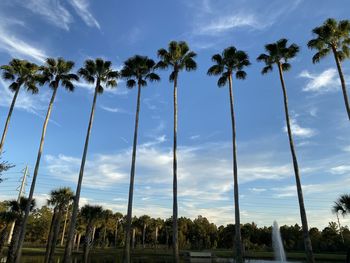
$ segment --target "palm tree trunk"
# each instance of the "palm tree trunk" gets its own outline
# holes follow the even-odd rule
[[[278,63],[279,73],[283,93],[284,101],[285,115],[289,140],[290,148],[292,157],[295,176],[296,182],[297,192],[299,204],[301,220],[302,224],[303,233],[305,249],[306,254],[308,263],[313,263],[315,262],[312,249],[312,245],[311,240],[309,235],[309,231],[306,213],[304,202],[302,189],[299,171],[296,153],[294,146],[294,143],[290,123],[288,104],[288,100],[287,93],[283,76],[282,67],[280,63]]]
[[[344,236],[343,233],[339,217],[338,212],[336,214],[338,224],[339,230],[340,236],[341,234],[342,243],[345,244]]]
[[[44,263],[48,263],[49,261],[51,250],[53,243],[54,230],[57,219],[58,213],[57,209],[55,206],[51,222],[49,233],[47,241],[46,250],[45,256]]]
[[[60,244],[62,246],[63,246],[64,240],[66,229],[68,217],[69,209],[69,207],[67,207],[67,211],[66,212],[64,224],[63,228],[62,233]]]
[[[86,233],[84,241],[84,245],[83,260],[84,263],[87,263],[88,261],[89,252],[92,241],[93,227],[91,223],[89,223],[87,227]]]
[[[52,243],[50,251],[49,256],[48,262],[51,263],[53,262],[54,258],[55,251],[56,247],[57,239],[58,239],[61,222],[61,219],[63,215],[63,212],[61,211],[59,211],[58,214],[55,224],[54,223],[53,234]]]
[[[131,168],[130,179],[129,194],[128,205],[126,230],[126,239],[124,251],[124,262],[126,263],[130,263],[130,248],[131,234],[132,212],[133,197],[134,185],[135,170],[136,156],[137,141],[138,133],[138,127],[139,117],[140,107],[141,89],[141,85],[139,82],[138,87],[137,104],[135,120],[135,126],[134,133],[133,146],[132,159]]]
[[[147,226],[148,225],[144,224],[143,231],[143,236],[142,234],[143,242],[143,247],[145,250],[145,240],[146,228]]]
[[[136,230],[137,229],[133,228],[132,241],[132,247],[133,251],[135,249],[136,237],[135,239],[136,234]]]
[[[104,227],[103,240],[102,248],[104,248],[106,245],[106,233],[107,229],[106,224]]]
[[[341,83],[344,100],[347,113],[349,121],[350,119],[350,109],[347,92],[345,79],[343,74],[341,64],[338,55],[337,56],[337,51],[335,47],[333,46],[332,45],[332,49],[336,63],[340,79]]]
[[[56,95],[58,89],[58,85],[56,85],[56,86],[53,90],[52,96],[50,101],[45,120],[43,125],[41,139],[36,162],[34,170],[33,177],[29,194],[28,198],[28,202],[26,207],[24,216],[23,220],[23,224],[21,230],[19,238],[18,247],[16,253],[16,263],[20,263],[20,257],[25,235],[26,227],[27,222],[30,211],[32,201],[36,183],[36,180],[38,175],[41,157],[44,145],[45,138],[47,127],[50,117],[52,111],[53,105]]]
[[[156,226],[155,233],[155,248],[157,248],[158,244],[158,226]]]
[[[6,263],[14,263],[16,259],[16,252],[18,247],[19,239],[23,221],[22,216],[15,221],[15,225],[11,242],[9,246],[7,255],[7,259]]]
[[[174,262],[177,263],[179,262],[179,258],[178,235],[178,214],[177,191],[177,121],[178,117],[177,108],[177,79],[178,75],[176,71],[174,79],[173,104],[174,102],[173,109],[174,113],[173,142],[173,250]]]
[[[5,244],[6,240],[8,236],[8,226],[6,223],[5,225],[1,231],[0,232],[0,255],[2,254],[2,250]]]
[[[241,236],[240,217],[239,200],[238,179],[237,160],[236,137],[236,127],[235,122],[234,105],[234,101],[232,87],[232,76],[230,72],[229,81],[229,87],[230,107],[231,117],[232,131],[232,135],[233,157],[233,169],[234,189],[234,193],[235,215],[235,254],[237,262],[243,262],[243,250]]]
[[[63,259],[63,263],[68,263],[71,261],[71,257],[73,248],[73,240],[75,229],[77,219],[79,204],[80,195],[86,159],[88,149],[89,139],[93,122],[98,91],[98,87],[100,86],[100,80],[98,79],[96,84],[93,101],[90,116],[86,137],[81,164],[79,175],[78,182],[74,199],[72,207],[72,211],[69,229],[67,237],[65,250]]]
[[[8,128],[10,121],[11,117],[16,101],[18,95],[20,90],[20,85],[21,87],[20,83],[19,86],[17,90],[15,92],[12,101],[5,124],[4,130],[1,138],[0,147],[0,154],[2,153],[3,147],[5,140],[8,129]]]
[[[115,241],[114,242],[115,248],[118,248],[118,244],[117,246],[118,240],[118,219],[116,223],[115,234],[114,239]]]
[[[80,248],[81,234],[82,233],[79,233],[77,238],[77,242],[76,251],[78,252]]]

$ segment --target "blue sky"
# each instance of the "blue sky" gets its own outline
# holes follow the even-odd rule
[[[86,58],[101,57],[112,61],[115,68],[120,69],[125,60],[135,54],[147,55],[155,60],[158,48],[166,47],[170,40],[185,40],[197,54],[198,71],[181,73],[179,81],[179,215],[193,218],[200,214],[221,225],[234,222],[231,140],[228,89],[216,87],[217,78],[205,76],[211,64],[211,56],[232,45],[249,53],[252,64],[247,70],[248,78],[244,81],[233,81],[237,124],[238,161],[242,223],[255,221],[259,225],[271,225],[276,218],[280,225],[300,223],[294,177],[285,125],[281,87],[276,70],[266,76],[259,74],[263,65],[254,59],[264,50],[263,45],[285,37],[301,46],[301,53],[292,62],[293,69],[285,75],[289,98],[290,109],[310,226],[324,227],[336,218],[331,212],[332,203],[339,195],[348,191],[350,167],[350,129],[345,110],[335,64],[331,56],[314,66],[311,61],[313,51],[307,50],[306,43],[312,37],[311,30],[329,17],[348,19],[349,1],[343,0],[334,2],[313,0],[259,1],[234,0],[125,1],[61,0],[5,0],[0,3],[0,61],[4,65],[13,57],[24,58],[40,64],[47,57],[62,57],[76,61],[77,70]],[[121,80],[115,90],[107,90],[98,99],[84,179],[81,203],[98,203],[114,210],[126,213],[136,95],[136,90],[128,90]],[[172,209],[172,86],[168,81],[169,72],[161,71],[161,83],[151,84],[142,91],[142,99],[135,185],[134,210],[135,215],[149,214],[154,217],[170,217]],[[61,186],[70,186],[75,190],[92,98],[92,87],[81,82],[74,93],[59,89],[48,130],[35,195],[40,204],[44,203],[50,189]],[[1,185],[0,199],[15,197],[21,171],[27,163],[32,174],[39,143],[42,124],[50,94],[48,87],[43,87],[37,95],[21,92],[11,121],[3,158],[17,166],[4,175],[9,179]],[[0,123],[4,123],[12,96],[7,87],[8,83],[0,81]],[[350,63],[345,61],[343,67],[349,85]]]

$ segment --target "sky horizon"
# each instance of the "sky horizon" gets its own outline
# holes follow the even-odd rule
[[[178,192],[179,216],[194,218],[200,215],[219,225],[234,223],[231,129],[228,87],[217,88],[217,78],[205,75],[212,63],[211,56],[232,45],[248,53],[252,65],[246,69],[247,80],[233,80],[235,102],[241,222],[269,226],[276,220],[280,225],[300,223],[295,181],[285,124],[282,92],[276,69],[263,77],[260,72],[265,64],[256,62],[256,57],[264,51],[264,45],[284,38],[300,46],[300,54],[291,61],[292,69],[285,73],[292,125],[302,181],[309,226],[323,228],[336,219],[330,208],[339,195],[349,193],[350,171],[350,130],[334,59],[331,54],[316,65],[312,64],[313,51],[308,49],[306,43],[313,38],[311,30],[329,18],[348,19],[349,1],[343,0],[330,4],[326,1],[288,0],[284,1],[272,0],[267,4],[260,1],[235,0],[228,3],[224,0],[132,1],[127,2],[107,0],[102,3],[90,0],[5,0],[0,3],[0,65],[6,64],[13,58],[27,59],[40,65],[48,57],[61,57],[75,61],[75,72],[81,67],[86,59],[99,57],[112,61],[114,69],[121,69],[124,61],[135,54],[145,55],[157,61],[157,49],[166,48],[170,40],[186,41],[197,56],[198,69],[193,72],[181,72],[179,79],[178,155],[179,179]],[[107,89],[97,100],[96,112],[91,134],[80,204],[100,204],[107,208],[126,214],[136,102],[136,89],[127,89],[123,80],[119,80],[117,89]],[[169,218],[172,214],[172,84],[168,82],[169,71],[158,71],[161,78],[160,83],[150,83],[142,91],[135,183],[133,215],[147,214],[153,217]],[[68,185],[75,191],[93,95],[93,86],[80,81],[73,93],[59,88],[48,128],[34,197],[43,205],[51,189]],[[21,89],[12,117],[2,159],[17,166],[2,174],[7,180],[0,184],[0,200],[17,197],[16,191],[23,168],[28,164],[29,174],[33,173],[43,121],[52,91],[45,85],[35,96]],[[0,80],[0,127],[2,131],[13,94],[9,91],[7,82]],[[348,88],[350,84],[350,63],[348,59],[342,64]],[[350,219],[341,218],[342,224],[350,224]]]

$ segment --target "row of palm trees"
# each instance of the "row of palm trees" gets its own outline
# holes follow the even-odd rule
[[[9,262],[20,262],[20,255],[25,233],[26,225],[31,206],[30,205],[34,192],[42,154],[47,126],[58,89],[60,85],[69,91],[74,91],[74,81],[78,81],[80,77],[94,86],[94,94],[75,195],[63,262],[69,262],[72,253],[74,232],[76,224],[81,188],[88,149],[89,139],[93,123],[97,97],[107,87],[116,87],[118,78],[125,78],[128,89],[137,86],[137,99],[131,168],[127,218],[126,240],[124,255],[124,262],[130,262],[130,249],[132,208],[137,146],[139,114],[140,110],[141,88],[147,86],[148,82],[159,81],[160,77],[154,71],[158,69],[171,69],[169,81],[173,83],[174,132],[173,141],[173,249],[175,263],[179,261],[177,221],[178,216],[177,193],[177,87],[179,73],[184,70],[189,71],[195,70],[197,66],[195,61],[196,53],[190,50],[186,42],[171,41],[166,49],[158,49],[158,56],[161,61],[157,62],[145,56],[135,55],[124,62],[123,69],[119,72],[112,68],[112,63],[99,58],[86,60],[84,66],[78,70],[77,74],[73,73],[74,62],[65,60],[61,58],[55,59],[51,58],[47,59],[45,65],[39,66],[24,60],[13,59],[9,64],[1,67],[3,79],[12,81],[9,87],[14,93],[0,144],[0,152],[2,151],[15,102],[21,87],[33,93],[38,93],[38,86],[48,84],[52,91],[52,95],[44,122],[32,181],[25,213],[18,240],[13,243],[15,254],[14,260]],[[233,74],[238,79],[245,79],[247,74],[244,70],[250,63],[248,55],[244,52],[233,47],[227,47],[221,54],[217,54],[212,57],[214,64],[208,71],[208,75],[219,76],[218,83],[219,87],[229,84],[229,90],[232,130],[234,194],[236,235],[235,240],[235,254],[238,262],[243,262],[243,251],[240,230],[240,224],[237,157],[236,144],[236,132],[234,108],[233,83]],[[257,60],[266,63],[261,73],[265,74],[272,70],[274,65],[277,66],[282,87],[287,128],[294,169],[304,235],[305,247],[308,262],[314,262],[305,209],[304,205],[297,158],[294,146],[289,116],[287,93],[283,73],[291,68],[289,61],[295,57],[299,51],[299,47],[295,44],[288,45],[287,39],[283,39],[265,46],[266,53],[260,55]],[[309,41],[308,47],[317,51],[313,58],[314,63],[318,62],[329,53],[333,52],[341,81],[346,110],[350,120],[350,112],[344,77],[341,66],[341,61],[350,57],[350,21],[344,20],[338,22],[333,19],[327,19],[323,25],[314,29],[315,38]]]

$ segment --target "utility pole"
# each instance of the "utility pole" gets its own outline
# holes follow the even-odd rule
[[[22,178],[21,179],[21,184],[17,189],[19,192],[17,200],[18,204],[19,203],[21,198],[25,193],[26,180],[28,175],[28,166],[26,165],[25,169],[24,169]],[[10,244],[12,239],[13,231],[15,226],[15,222],[16,221],[12,222],[8,238],[7,243]]]

